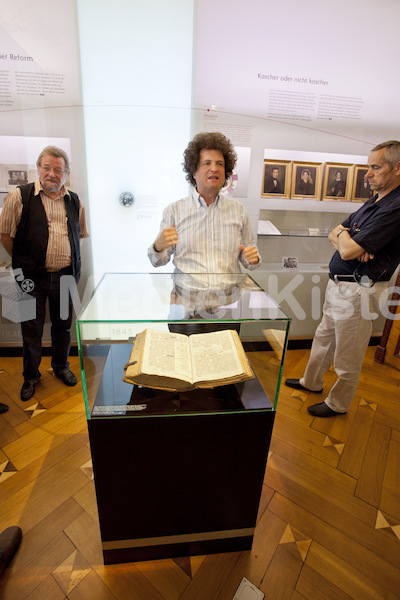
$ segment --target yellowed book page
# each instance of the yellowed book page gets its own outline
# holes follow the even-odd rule
[[[175,378],[192,383],[192,368],[189,348],[188,337],[182,334],[159,331],[151,329],[147,329],[141,364],[141,372],[153,375]]]
[[[240,376],[244,370],[238,354],[237,346],[234,338],[235,334],[244,354],[239,337],[236,331],[228,330],[224,330],[211,333],[199,334],[190,335],[190,345],[192,358],[193,372],[193,379],[194,383],[201,381],[212,381]]]
[[[142,356],[145,340],[146,330],[137,334],[134,344],[133,344],[128,362],[124,367],[124,374],[123,379],[125,382],[132,383],[135,379],[141,372],[141,368]]]

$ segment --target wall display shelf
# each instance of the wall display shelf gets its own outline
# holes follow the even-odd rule
[[[91,299],[77,319],[77,333],[83,386],[93,463],[104,559],[105,564],[186,555],[249,549],[251,547],[284,361],[290,320],[273,299],[247,275],[118,274],[108,273],[102,278]],[[167,392],[124,382],[122,378],[135,336],[146,328],[192,333],[234,328],[238,332],[255,377],[243,383],[181,392]],[[214,350],[211,346],[207,351],[208,359]]]
[[[260,209],[257,242],[263,262],[261,268],[252,272],[252,276],[258,284],[272,296],[292,319],[290,334],[292,339],[297,338],[311,339],[320,321],[325,292],[329,274],[329,263],[334,252],[332,245],[328,242],[328,233],[348,216],[350,212],[307,211]],[[373,335],[380,335],[384,325],[384,316],[380,316],[373,323]]]
[[[298,268],[310,270],[315,267],[316,271],[327,267],[334,251],[327,238],[330,231],[347,217],[349,213],[273,210],[260,210],[258,234],[257,242],[264,260],[268,263],[279,264],[282,268],[282,257],[296,256],[298,260]],[[268,231],[268,223],[273,225],[277,233],[273,234]]]

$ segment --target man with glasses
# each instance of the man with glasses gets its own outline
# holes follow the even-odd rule
[[[368,301],[378,297],[393,274],[400,261],[400,141],[388,141],[374,147],[369,156],[366,178],[374,196],[363,204],[360,209],[347,218],[330,233],[328,239],[336,250],[329,265],[330,271],[323,312],[322,320],[316,331],[308,363],[302,379],[286,379],[285,384],[292,388],[319,393],[323,391],[324,375],[333,363],[338,378],[323,402],[308,407],[308,413],[318,417],[329,417],[348,412],[356,391],[364,358],[372,331],[372,324]]]
[[[19,186],[5,197],[3,210],[0,216],[0,238],[7,252],[11,255],[14,273],[23,291],[27,291],[36,301],[36,318],[21,321],[23,344],[23,371],[24,381],[21,391],[21,399],[25,401],[32,397],[40,377],[39,367],[42,353],[41,345],[45,315],[46,300],[49,301],[52,347],[52,369],[65,385],[74,386],[78,381],[69,368],[70,330],[72,319],[72,302],[69,295],[69,313],[66,319],[60,315],[60,280],[65,275],[72,275],[78,283],[81,269],[80,239],[88,237],[84,209],[77,195],[66,189],[65,184],[70,172],[69,158],[62,149],[49,145],[40,154],[37,160],[38,179],[34,182]]]

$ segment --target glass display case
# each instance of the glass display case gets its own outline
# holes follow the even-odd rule
[[[329,262],[333,254],[333,249],[327,238],[330,231],[347,217],[349,213],[339,212],[328,212],[285,210],[271,210],[261,209],[259,215],[259,220],[257,241],[259,249],[263,258],[263,269],[271,272],[286,271],[283,258],[288,257],[297,257],[296,269],[300,272],[310,272],[322,274],[327,272]]]
[[[329,275],[329,266],[334,250],[328,239],[329,232],[347,218],[349,214],[359,208],[359,204],[355,204],[351,212],[312,210],[284,210],[260,209],[259,214],[257,245],[264,264],[252,274],[257,283],[277,300],[284,311],[292,320],[290,333],[292,339],[312,339],[322,316],[322,307]],[[373,335],[380,335],[384,326],[384,319],[381,314],[373,323]],[[315,204],[326,204],[324,201]]]
[[[108,273],[103,276],[92,297],[76,321],[81,370],[91,447],[105,563],[246,549],[251,547],[287,344],[290,320],[275,301],[247,274],[124,274]],[[232,330],[238,333],[253,375],[244,382],[176,392],[126,383],[123,378],[136,335],[147,329],[188,335]],[[213,338],[204,352],[209,364],[217,363],[226,349],[216,345]],[[175,367],[180,361],[172,356]],[[243,493],[238,493],[238,486],[243,486]]]
[[[110,273],[103,276],[90,301],[76,320],[78,344],[86,409],[88,418],[111,416],[116,414],[137,415],[138,409],[133,410],[129,404],[133,392],[132,385],[122,381],[124,366],[128,361],[133,341],[137,333],[149,328],[165,331],[180,331],[188,334],[205,330],[228,329],[235,327],[238,331],[251,365],[260,378],[268,399],[268,406],[262,407],[271,409],[276,407],[290,320],[273,299],[246,274],[213,275],[203,274],[192,275],[159,273],[143,274],[122,274]],[[102,373],[107,368],[106,378]]]

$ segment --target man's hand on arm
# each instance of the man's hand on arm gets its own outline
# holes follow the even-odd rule
[[[349,231],[349,229],[344,227],[340,224],[331,231],[328,236],[328,239],[335,249],[338,250],[339,239],[337,238],[341,235],[343,235],[343,234],[339,232],[343,231]]]
[[[2,233],[4,234],[0,234],[0,240],[8,254],[12,256],[13,247],[13,243],[14,239],[9,236],[11,235],[6,234]]]
[[[171,247],[176,245],[178,241],[178,234],[174,226],[172,226],[161,231],[154,243],[154,249],[159,253]]]
[[[250,264],[254,264],[258,263],[259,260],[257,248],[254,246],[247,246],[241,245],[240,244],[239,249],[243,254],[243,258]]]
[[[349,260],[358,259],[365,262],[374,257],[352,239],[349,232],[349,228],[343,227],[343,225],[337,225],[329,234],[328,238],[330,242],[340,255],[343,260]]]
[[[373,259],[375,255],[370,253],[366,251],[357,259],[361,262],[368,262],[368,261]]]

